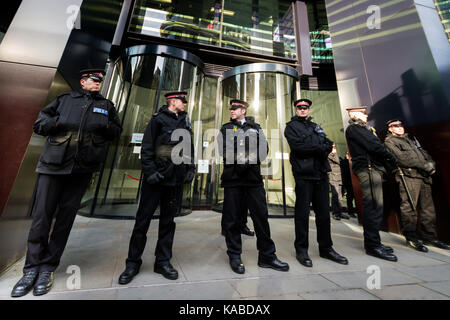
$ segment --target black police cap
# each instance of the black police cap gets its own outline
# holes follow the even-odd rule
[[[351,111],[363,110],[364,112],[368,109],[367,108],[366,106],[359,106],[357,107],[352,107],[346,108],[346,111],[350,112]]]
[[[183,103],[187,103],[187,98],[186,100],[187,92],[181,91],[176,91],[174,92],[169,92],[164,95],[166,99],[178,99],[182,100]]]
[[[390,119],[392,120],[388,120],[386,124],[388,127],[389,127],[391,123],[396,122],[401,122],[402,126],[403,124],[403,120],[399,119]]]
[[[230,110],[241,108],[243,108],[247,109],[248,107],[248,103],[246,101],[237,99],[234,99],[230,101]]]
[[[295,101],[294,102],[294,106],[296,107],[300,106],[300,103],[303,102],[307,102],[309,107],[312,105],[312,101],[308,99],[302,98],[303,99],[299,99]]]
[[[100,75],[104,76],[106,73],[104,69],[97,68],[93,69],[86,69],[80,70],[80,79],[93,76],[94,77],[99,77]]]

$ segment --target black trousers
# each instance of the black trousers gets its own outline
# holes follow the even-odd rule
[[[339,216],[342,212],[342,193],[341,189],[342,187],[339,183],[335,182],[330,182],[331,196],[331,209],[333,214],[338,214]]]
[[[347,209],[349,213],[356,213],[356,209],[354,203],[354,198],[355,200],[353,188],[352,184],[346,184],[348,185],[343,185],[343,189],[346,191],[346,195]]]
[[[240,221],[241,229],[242,231],[246,226],[248,221],[247,217],[248,213],[248,209],[246,203],[244,203],[240,209],[240,210],[237,215],[237,219]],[[222,215],[221,223],[222,233],[224,233],[224,216],[226,220],[226,216],[224,215]]]
[[[315,213],[315,219],[317,231],[317,239],[320,249],[326,249],[332,247],[333,243],[332,244],[330,225],[329,200],[329,184],[328,177],[320,180],[310,180],[296,179],[296,185],[295,190],[296,194],[295,211],[295,240],[294,245],[297,253],[303,252],[307,252],[309,245],[309,222],[310,204],[312,201],[312,206]]]
[[[141,197],[137,213],[134,227],[130,241],[128,256],[126,263],[127,267],[138,268],[142,263],[142,255],[144,251],[147,239],[147,234],[151,220],[159,204],[160,206],[160,214],[158,236],[155,252],[156,259],[154,264],[161,265],[168,265],[172,256],[172,248],[176,225],[174,219],[180,208],[182,199],[183,189],[183,185],[171,186],[163,186],[159,184],[149,184],[143,179]]]
[[[91,179],[92,173],[82,174],[54,175],[40,174],[38,177],[34,202],[31,214],[32,222],[28,238],[26,259],[24,267],[24,272],[35,270],[40,272],[45,271],[49,271],[53,272],[58,266],[69,236],[71,229],[82,199]],[[50,231],[53,219],[56,213],[56,219],[50,236]]]
[[[363,200],[363,215],[362,219],[364,232],[364,245],[365,249],[377,247],[381,245],[381,241],[379,233],[382,224],[383,214],[383,193],[382,189],[383,177],[383,172],[374,168],[372,171],[372,184],[371,186],[369,173],[368,169],[361,171],[356,174],[360,183]]]
[[[275,252],[275,245],[270,235],[270,229],[268,221],[268,213],[265,190],[263,186],[257,186],[253,187],[224,187],[224,198],[222,223],[227,247],[227,253],[230,259],[239,258],[242,252],[242,243],[241,232],[243,220],[243,207],[248,208],[253,222],[257,239],[257,247],[260,259],[271,260],[276,257]]]

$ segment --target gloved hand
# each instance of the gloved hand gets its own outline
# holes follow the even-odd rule
[[[397,157],[396,159],[393,155],[392,157],[386,158],[385,165],[386,170],[390,173],[392,173],[398,168],[398,164]]]
[[[424,169],[429,176],[433,175],[436,172],[435,163],[430,161],[424,164]]]
[[[158,183],[164,179],[164,176],[158,172],[155,172],[147,178],[147,182],[150,184],[154,184]]]
[[[195,172],[192,170],[190,170],[186,173],[185,180],[184,182],[188,184],[191,183],[195,176]]]

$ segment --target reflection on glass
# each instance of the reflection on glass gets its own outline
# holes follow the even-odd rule
[[[315,63],[333,63],[332,46],[331,39],[330,35],[326,9],[324,0],[319,0],[317,1],[311,1],[307,3],[309,25],[310,29],[310,34],[312,61]]]
[[[437,10],[441,20],[449,41],[450,43],[450,1],[446,0],[434,0]]]
[[[196,154],[197,164],[197,173],[192,185],[192,193],[193,203],[196,208],[210,208],[213,200],[212,169],[213,165],[212,161],[215,136],[215,122],[217,110],[216,103],[218,80],[210,77],[204,77],[202,83],[198,87],[197,101],[194,105],[191,120],[193,125],[194,137],[194,147]],[[205,165],[199,165],[203,162],[206,162]]]
[[[242,50],[266,55],[277,56],[295,59],[296,55],[295,36],[292,3],[289,1],[283,1],[269,0],[263,1],[253,0],[226,0],[224,5],[229,14],[224,14],[223,21],[222,46],[228,48]]]
[[[269,149],[269,155],[261,166],[269,209],[269,213],[273,215],[285,215],[284,204],[286,204],[286,213],[290,213],[294,204],[293,185],[293,178],[289,163],[289,148],[283,134],[285,125],[290,119],[293,114],[292,99],[295,89],[295,79],[282,73],[257,72],[236,75],[222,81],[223,95],[223,105],[222,120],[219,126],[229,121],[230,116],[229,105],[230,100],[238,98],[249,102],[248,115],[254,117],[256,122],[260,124],[268,141]],[[219,206],[223,201],[223,188],[219,188],[216,202]],[[218,172],[217,181],[219,181],[223,169],[220,165]]]
[[[126,61],[118,61],[115,67],[107,96],[114,102],[122,122],[123,130],[118,143],[110,145],[105,167],[101,174],[96,175],[97,182],[101,178],[95,208],[95,215],[124,216],[135,216],[140,195],[141,178],[142,180],[140,153],[142,138],[148,123],[152,116],[165,102],[164,94],[171,91],[188,91],[189,101],[195,101],[195,79],[201,79],[198,69],[193,65],[184,61],[166,56],[150,55],[130,56]],[[186,185],[183,198],[183,207],[190,208],[191,204],[190,186]],[[189,114],[191,106],[189,102],[186,110]]]
[[[292,59],[296,59],[296,49],[292,1],[282,1],[268,0],[264,1],[252,0],[225,0],[223,9],[221,0],[186,1],[182,2],[138,0],[135,6],[129,31],[152,36],[223,47],[238,50],[247,51],[260,54],[283,57]]]

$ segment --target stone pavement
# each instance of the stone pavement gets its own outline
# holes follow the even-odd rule
[[[257,267],[256,239],[243,235],[243,250],[242,259],[247,271],[244,275],[235,274],[229,267],[224,238],[220,234],[220,214],[210,211],[195,211],[190,215],[176,218],[177,230],[175,237],[172,263],[179,272],[179,279],[175,281],[168,280],[153,272],[154,252],[157,236],[158,221],[152,221],[141,271],[132,282],[124,286],[118,284],[117,279],[124,268],[128,245],[134,221],[130,220],[116,220],[92,219],[78,216],[75,223],[59,268],[55,274],[55,282],[52,290],[46,295],[36,298],[31,293],[19,299],[151,299],[159,300],[190,299],[210,300],[223,299],[227,300],[252,299],[347,299],[450,299],[450,252],[430,247],[429,253],[421,253],[406,247],[402,236],[382,232],[382,243],[393,247],[399,260],[396,264],[366,255],[363,251],[362,228],[358,226],[355,219],[339,221],[331,220],[334,245],[335,250],[348,258],[350,262],[347,266],[337,264],[319,257],[314,220],[314,216],[310,216],[310,256],[313,261],[313,268],[305,268],[297,262],[293,245],[294,237],[293,219],[270,219],[271,232],[277,248],[277,256],[290,264],[290,272],[281,272]],[[21,276],[24,258],[0,276],[0,300],[10,299],[10,291]],[[369,266],[380,267],[381,289],[371,289],[367,288],[367,279],[373,275],[366,272]],[[72,289],[74,285],[73,276],[67,272],[70,266],[78,266],[80,271],[80,289]]]

